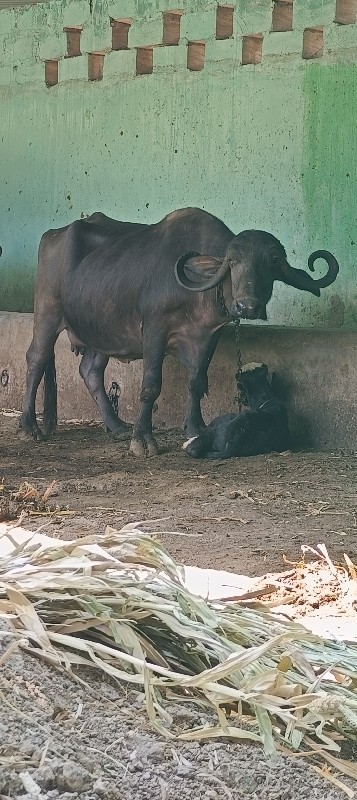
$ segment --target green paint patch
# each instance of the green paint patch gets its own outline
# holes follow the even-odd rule
[[[357,231],[357,205],[356,201],[357,179],[357,147],[356,124],[357,94],[357,64],[343,64],[327,65],[311,64],[306,70],[303,83],[303,92],[305,100],[304,137],[302,177],[306,224],[313,246],[320,246],[327,239],[335,244],[335,249],[346,258],[352,275],[352,260],[348,257],[353,253],[356,257]]]
[[[332,249],[340,263],[341,273],[334,287],[337,293],[341,284],[346,294],[345,325],[352,327],[357,324],[356,270],[357,266],[357,139],[356,131],[357,95],[357,64],[340,64],[330,65],[310,64],[306,69],[303,82],[305,105],[302,178],[306,226],[312,246]]]
[[[5,310],[11,312],[18,312],[25,313],[33,311],[34,282],[33,269],[33,265],[25,269],[23,265],[14,264],[9,268],[6,264],[5,268],[2,267],[0,271],[0,290],[1,302],[0,311]]]

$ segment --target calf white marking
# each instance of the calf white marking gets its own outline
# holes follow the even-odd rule
[[[242,372],[248,372],[253,371],[258,368],[262,367],[263,365],[262,363],[252,362],[247,364],[242,367]]]
[[[182,445],[182,449],[186,449],[189,444],[193,441],[199,437],[197,435],[190,438]]]

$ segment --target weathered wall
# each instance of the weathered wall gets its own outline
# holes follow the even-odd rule
[[[357,109],[357,24],[336,24],[335,0],[294,0],[293,31],[272,33],[272,0],[236,0],[231,39],[216,40],[216,3],[206,0],[183,0],[179,45],[162,47],[163,11],[178,7],[169,0],[57,0],[51,3],[0,11],[0,242],[4,251],[0,263],[0,308],[7,310],[31,310],[38,240],[43,231],[99,209],[119,218],[152,222],[179,206],[198,205],[218,215],[237,232],[245,227],[262,227],[275,233],[285,245],[293,265],[305,266],[308,253],[319,246],[333,250],[342,267],[338,281],[319,300],[281,285],[276,287],[270,307],[270,323],[281,325],[357,328],[356,270]],[[242,34],[263,33],[262,63],[242,65]],[[127,50],[112,52],[110,19],[131,19]],[[206,42],[204,68],[195,72],[187,68],[187,43],[196,39]],[[320,38],[313,59],[301,58],[306,27],[324,26]],[[136,75],[136,48],[153,45],[153,74]],[[67,59],[65,26],[82,26],[79,56]],[[88,52],[103,53],[103,80],[88,80]],[[49,88],[45,83],[45,60],[58,60],[58,84]],[[356,0],[342,0],[352,21]]]

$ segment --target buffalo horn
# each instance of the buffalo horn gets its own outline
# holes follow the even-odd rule
[[[314,279],[306,272],[302,270],[293,268],[286,261],[283,266],[281,280],[285,283],[299,289],[308,291],[317,296],[320,296],[320,289],[328,286],[334,282],[339,271],[339,266],[337,261],[333,255],[328,251],[324,250],[317,250],[310,255],[308,261],[308,266],[311,271],[314,271],[314,263],[318,258],[322,258],[328,263],[328,270],[325,276],[319,279]]]
[[[215,287],[223,280],[229,269],[229,263],[224,259],[218,259],[211,256],[196,254],[198,253],[189,253],[182,256],[177,260],[174,270],[177,282],[183,287],[192,291],[200,292],[208,290]],[[186,269],[197,276],[197,280],[191,280],[186,273]],[[206,275],[213,272],[212,277],[205,281]]]

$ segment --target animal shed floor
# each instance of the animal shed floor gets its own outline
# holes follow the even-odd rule
[[[325,543],[332,557],[339,560],[346,551],[353,560],[357,560],[357,457],[351,454],[310,452],[277,454],[216,462],[191,460],[181,448],[183,439],[180,431],[158,432],[158,442],[162,452],[160,456],[143,460],[135,458],[128,451],[129,439],[113,443],[100,426],[61,426],[51,441],[38,445],[20,438],[16,433],[3,431],[0,438],[0,472],[7,487],[15,490],[24,479],[43,490],[56,479],[55,495],[49,502],[73,511],[73,515],[54,518],[50,528],[51,533],[64,538],[103,528],[107,524],[120,527],[128,521],[161,520],[149,527],[158,531],[176,531],[195,535],[187,538],[163,532],[162,540],[176,559],[192,565],[217,568],[252,575],[284,569],[283,555],[292,560],[299,560],[301,544]],[[48,520],[35,517],[25,523],[32,528]]]
[[[197,566],[221,568],[251,575],[284,569],[283,554],[292,560],[300,558],[300,545],[324,542],[333,558],[340,559],[344,551],[357,561],[356,495],[357,459],[352,455],[313,453],[275,455],[217,463],[191,461],[181,449],[182,433],[175,431],[158,433],[162,455],[142,462],[128,454],[128,441],[114,444],[99,426],[62,426],[52,440],[39,446],[3,430],[0,439],[0,470],[6,488],[17,489],[24,479],[43,490],[55,479],[57,496],[48,501],[76,512],[70,516],[54,516],[47,532],[65,538],[104,528],[108,524],[119,527],[128,521],[163,519],[151,529],[196,534],[191,538],[161,533],[164,543],[176,558]],[[277,769],[268,768],[258,747],[224,742],[192,743],[165,742],[152,732],[145,713],[142,697],[124,687],[99,681],[96,672],[84,675],[92,688],[91,692],[28,655],[16,653],[4,664],[0,684],[3,701],[0,713],[0,795],[30,799],[18,774],[27,769],[40,787],[42,800],[178,800],[220,800],[224,798],[258,800],[342,800],[346,795],[320,777],[300,759],[279,758]],[[169,706],[175,726],[186,728],[204,723],[209,716],[200,709]],[[47,517],[32,517],[24,521],[25,527],[35,528],[49,521]],[[44,765],[38,766],[47,747]]]

